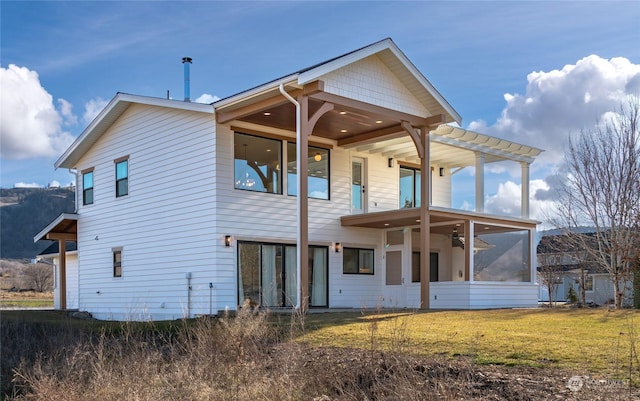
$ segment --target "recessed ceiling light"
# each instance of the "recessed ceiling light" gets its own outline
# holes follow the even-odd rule
[[[384,223],[384,226],[388,226],[391,224],[387,223]]]
[[[271,152],[271,149],[266,149],[266,152]]]
[[[340,111],[339,114],[341,115],[345,115],[348,113],[345,111]]]
[[[342,133],[344,133],[349,132],[345,129],[341,129],[340,132]]]
[[[416,222],[421,222],[421,219],[416,219]]]
[[[263,115],[266,116],[270,116],[271,114],[271,112],[264,112]]]
[[[375,123],[378,124],[380,124],[384,122],[381,120],[376,120]]]

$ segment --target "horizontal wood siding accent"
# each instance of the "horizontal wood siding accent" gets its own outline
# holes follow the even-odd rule
[[[94,166],[94,204],[78,207],[80,281],[79,308],[90,312],[98,318],[124,320],[170,319],[186,316],[188,302],[187,271],[192,273],[191,315],[209,313],[209,281],[218,287],[228,285],[228,279],[220,285],[213,250],[222,245],[212,235],[215,231],[215,124],[211,115],[188,111],[133,104],[96,143],[78,163],[78,169]],[[129,194],[123,197],[115,198],[115,160],[123,156],[129,156]],[[113,278],[112,251],[113,247],[122,247],[122,277]]]
[[[419,116],[426,117],[431,115],[409,90],[388,68],[375,54],[366,58],[320,77],[320,80],[324,81],[326,92],[358,100],[379,106]]]
[[[430,284],[430,307],[433,309],[481,309],[515,307],[537,307],[538,297],[538,285],[529,283],[485,283],[439,282]]]

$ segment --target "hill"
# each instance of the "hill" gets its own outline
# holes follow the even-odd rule
[[[31,259],[51,244],[47,241],[33,242],[33,237],[59,215],[64,212],[75,212],[75,188],[13,188],[11,189],[0,189],[0,258],[7,259]]]

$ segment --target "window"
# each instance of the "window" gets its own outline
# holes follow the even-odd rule
[[[411,167],[402,166],[399,168],[400,172],[400,187],[399,204],[401,208],[411,208],[420,206],[420,194],[421,190],[420,186],[421,174],[419,170]]]
[[[343,249],[343,274],[367,274],[374,275],[374,249],[344,248]]]
[[[282,160],[282,141],[249,135],[236,132],[234,140],[234,187],[238,189],[279,194],[282,194],[282,174],[281,170]]]
[[[585,291],[593,291],[594,277],[591,275],[586,275],[585,278]]]
[[[124,158],[115,160],[116,172],[116,197],[128,195],[128,158]]]
[[[308,197],[318,199],[329,199],[329,150],[312,146],[308,146]],[[297,156],[296,143],[287,142],[287,174],[288,179],[287,190],[288,195],[297,196]]]
[[[83,180],[83,205],[88,205],[93,204],[93,192],[94,187],[93,176],[93,169],[84,171],[82,174]]]
[[[430,282],[439,282],[439,254],[436,252],[430,252]],[[421,259],[420,252],[412,252],[412,282],[415,283],[420,282],[421,276],[420,265]]]
[[[118,248],[113,250],[113,277],[121,277],[122,275],[122,249]]]

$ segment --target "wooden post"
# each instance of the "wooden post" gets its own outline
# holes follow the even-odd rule
[[[430,140],[428,127],[422,127],[420,130],[420,141],[422,146],[423,154],[421,158],[421,192],[420,215],[420,225],[421,237],[420,250],[421,254],[420,263],[420,292],[421,302],[420,304],[422,309],[429,309],[430,305],[430,227],[429,205],[431,184],[430,153]]]
[[[66,310],[66,248],[66,240],[60,238],[58,241],[59,248],[60,262],[59,270],[60,278],[59,282],[60,286],[59,292],[60,296],[60,310]]]

